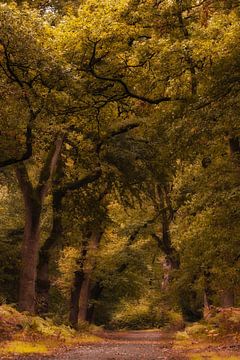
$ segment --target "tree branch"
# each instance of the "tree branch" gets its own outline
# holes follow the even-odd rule
[[[59,189],[55,191],[58,192],[62,194],[62,196],[65,196],[67,192],[67,191],[71,191],[80,189],[80,188],[93,182],[99,179],[102,174],[102,173],[101,169],[98,169],[95,171],[96,172],[89,175],[88,175],[82,179],[79,180],[71,183],[68,183]]]
[[[175,101],[184,100],[178,98],[174,99],[166,96],[161,96],[157,98],[153,99],[149,98],[149,97],[137,94],[132,91],[125,81],[119,78],[109,77],[98,74],[95,69],[95,64],[100,61],[96,57],[96,53],[97,45],[99,41],[98,41],[94,43],[92,55],[88,65],[88,70],[92,75],[94,77],[99,80],[111,82],[119,84],[123,89],[126,96],[132,98],[146,102],[150,104],[157,105],[163,102]]]
[[[37,188],[37,190],[41,199],[43,199],[46,195],[48,191],[50,183],[54,174],[56,170],[57,163],[61,152],[62,146],[64,140],[64,136],[62,136],[56,140],[53,147],[52,148],[49,153],[40,174],[39,181]]]
[[[109,134],[107,135],[99,141],[96,148],[98,154],[100,151],[102,146],[109,140],[117,136],[128,132],[128,131],[139,127],[141,125],[138,123],[133,123],[131,124],[127,124],[127,125],[120,128],[116,130],[114,130]]]
[[[17,165],[15,170],[17,179],[22,193],[23,195],[24,201],[27,206],[29,205],[29,200],[33,198],[34,196],[34,189],[30,180],[29,177],[27,169],[24,163],[22,163]]]

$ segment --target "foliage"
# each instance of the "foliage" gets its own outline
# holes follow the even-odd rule
[[[94,308],[96,322],[114,327],[149,328],[169,324],[182,325],[182,319],[175,315],[176,308],[188,320],[199,320],[203,315],[204,301],[217,306],[224,302],[223,293],[235,295],[235,303],[239,305],[240,219],[239,201],[240,197],[239,169],[240,161],[239,102],[240,55],[238,46],[240,30],[239,20],[240,8],[237,1],[161,0],[81,1],[8,1],[0,4],[0,134],[2,140],[0,146],[0,212],[2,220],[0,231],[0,302],[17,302],[18,281],[25,272],[21,238],[26,236],[26,231],[37,222],[35,217],[30,225],[26,215],[27,205],[32,204],[31,214],[39,211],[39,221],[26,248],[32,254],[34,234],[40,234],[35,256],[40,262],[32,265],[32,302],[36,291],[43,290],[50,303],[47,311],[53,318],[66,320],[73,294],[76,289],[76,277],[81,275],[89,284],[87,306]],[[58,331],[65,337],[70,330],[63,327],[61,331],[50,321],[35,317],[26,326],[39,333],[55,336]],[[26,200],[26,193],[18,185],[11,166],[23,166],[24,162],[30,196]],[[53,146],[60,137],[62,142],[54,169],[49,166]],[[201,331],[201,325],[195,325],[179,337]],[[92,234],[101,233],[99,245],[91,246]],[[227,323],[233,328],[235,321],[228,318]],[[97,295],[90,294],[95,286],[99,290]]]
[[[167,310],[164,306],[164,304],[159,303],[158,305],[153,303],[151,298],[143,298],[137,301],[122,300],[119,304],[117,308],[113,313],[111,322],[107,326],[111,329],[148,329],[161,328],[165,327],[169,329],[181,329],[184,325],[181,315],[172,311]]]

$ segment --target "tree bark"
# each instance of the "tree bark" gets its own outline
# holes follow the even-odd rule
[[[22,192],[25,206],[25,219],[24,236],[22,246],[22,252],[21,254],[22,262],[20,274],[19,295],[19,306],[20,310],[24,310],[34,314],[35,308],[35,284],[37,261],[38,250],[40,234],[40,226],[41,204],[38,199],[33,188],[28,176],[27,169],[23,163],[16,168],[16,173],[20,188]]]
[[[40,250],[39,256],[39,260],[37,272],[37,312],[40,314],[45,314],[48,312],[49,304],[49,294],[50,286],[49,271],[50,251],[55,247],[62,235],[62,218],[61,220],[62,201],[63,197],[61,192],[57,191],[53,191],[53,223],[51,233]]]
[[[96,303],[99,299],[104,289],[104,288],[98,280],[93,286],[91,289],[90,294],[90,300],[91,302],[88,307],[87,312],[86,321],[87,321],[91,324],[94,322],[95,314]]]
[[[26,213],[24,235],[23,243],[22,248],[22,264],[20,276],[19,293],[19,307],[21,311],[27,311],[31,313],[35,313],[35,286],[36,272],[38,257],[38,250],[40,235],[40,224],[41,206],[33,201],[30,200],[30,194],[28,194],[28,205],[26,209]]]
[[[79,319],[83,321],[87,321],[87,316],[90,297],[91,291],[91,284],[92,286],[91,276],[95,266],[95,259],[94,255],[95,255],[99,245],[100,239],[101,241],[102,232],[92,232],[88,247],[88,256],[85,262],[84,267],[84,279],[80,295],[79,306]]]
[[[165,267],[168,273],[173,269],[179,269],[179,256],[176,250],[173,246],[171,241],[170,232],[170,224],[173,219],[173,211],[169,194],[169,192],[166,185],[163,187],[159,185],[157,187],[157,192],[159,207],[159,211],[161,212],[161,216],[162,236],[161,238],[155,234],[151,235],[157,240],[158,246],[162,251],[165,255]],[[167,273],[167,277],[170,278],[168,274]]]
[[[84,274],[83,269],[79,269],[81,270],[75,272],[74,277],[74,282],[73,287],[71,291],[70,310],[69,320],[71,325],[73,328],[77,328],[78,324],[79,306],[79,301],[82,285],[84,278]]]
[[[85,273],[80,295],[79,308],[79,320],[86,321],[87,321],[87,316],[89,301],[90,296],[91,282],[90,275],[89,273]]]
[[[41,171],[38,186],[34,188],[29,178],[26,166],[22,163],[16,167],[16,174],[21,191],[23,196],[25,208],[25,218],[24,237],[22,247],[22,260],[20,276],[19,293],[19,307],[21,311],[27,311],[31,313],[35,313],[36,293],[36,280],[38,257],[40,237],[40,223],[43,204],[49,188],[52,177],[55,171],[57,162],[60,154],[63,138],[56,140],[49,153],[45,163]]]

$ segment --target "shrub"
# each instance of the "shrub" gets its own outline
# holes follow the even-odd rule
[[[117,310],[112,314],[112,319],[108,325],[109,328],[114,329],[142,329],[161,328],[165,326],[176,329],[181,329],[185,326],[181,315],[177,313],[172,311],[168,311],[162,304],[152,304],[148,299],[143,299],[137,302],[122,301]]]
[[[195,324],[190,326],[186,328],[186,331],[188,335],[193,336],[205,335],[206,334],[208,330],[207,326],[202,324],[197,323]]]

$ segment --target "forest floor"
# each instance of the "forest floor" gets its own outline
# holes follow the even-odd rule
[[[240,359],[240,343],[231,338],[213,342],[204,340],[175,340],[175,335],[173,332],[157,331],[130,331],[112,332],[104,331],[99,335],[102,340],[90,343],[80,343],[70,347],[61,347],[56,351],[51,354],[17,355],[0,356],[2,360],[10,359],[21,360],[119,360],[172,360],[176,360],[193,359],[191,360],[210,359],[214,360],[223,359],[235,360]]]
[[[106,331],[101,328],[83,326],[80,331],[76,331],[65,325],[55,325],[51,319],[46,319],[21,313],[9,305],[1,305],[0,310],[0,360],[7,360],[132,360],[188,360],[217,360],[221,359],[240,360],[240,323],[239,318],[232,308],[230,312],[225,310],[220,313],[221,317],[214,320],[215,328],[213,325],[196,323],[192,324],[184,324],[180,331],[166,330],[112,331]]]

